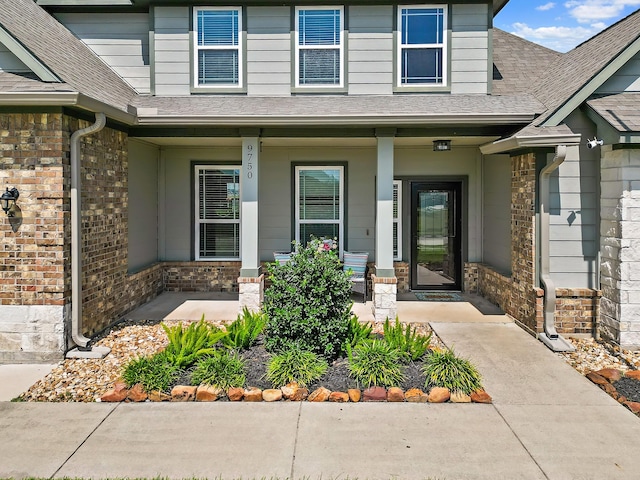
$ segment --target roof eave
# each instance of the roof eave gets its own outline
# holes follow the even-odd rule
[[[562,135],[550,135],[518,136],[516,135],[480,146],[481,153],[485,155],[505,153],[515,150],[527,148],[535,148],[554,147],[558,145],[579,145],[581,141],[581,134],[566,134]]]
[[[54,106],[67,107],[75,107],[95,113],[102,112],[110,118],[119,122],[129,125],[134,125],[136,122],[136,116],[116,108],[93,98],[77,92],[68,92],[0,92],[0,106],[35,106],[50,107]]]
[[[404,115],[377,115],[301,116],[289,115],[285,116],[263,115],[229,116],[175,115],[162,115],[146,114],[139,109],[138,114],[138,125],[145,126],[195,126],[212,125],[243,126],[289,126],[293,124],[300,126],[355,126],[388,124],[393,125],[498,125],[529,124],[536,116],[530,113],[518,114],[497,114],[423,115],[408,116]]]

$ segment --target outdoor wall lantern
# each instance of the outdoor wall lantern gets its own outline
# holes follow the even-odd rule
[[[10,217],[14,216],[13,208],[15,205],[15,203],[19,196],[19,192],[17,188],[14,187],[10,189],[7,187],[5,191],[0,198],[0,205],[5,213]]]
[[[433,150],[436,151],[450,151],[451,149],[451,140],[435,140],[433,143]]]

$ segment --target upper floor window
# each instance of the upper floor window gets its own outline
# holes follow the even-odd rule
[[[223,8],[208,7],[194,9],[195,43],[195,86],[241,86],[242,80],[242,42],[241,38],[242,12],[240,8]]]
[[[343,44],[343,7],[296,7],[296,86],[342,86]]]
[[[403,86],[438,85],[446,85],[446,57],[446,6],[426,6],[398,6],[398,29],[400,37],[398,44],[398,85]]]

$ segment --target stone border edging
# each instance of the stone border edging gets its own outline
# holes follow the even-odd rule
[[[640,402],[632,402],[618,392],[614,384],[623,377],[631,378],[640,381],[640,370],[631,370],[624,372],[614,368],[605,368],[597,371],[591,371],[585,375],[590,381],[597,385],[615,400],[627,407],[630,411],[639,416],[640,416]]]

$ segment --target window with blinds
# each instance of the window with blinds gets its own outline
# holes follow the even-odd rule
[[[196,57],[195,62],[197,66],[195,73],[196,77],[195,82],[196,86],[241,86],[242,80],[242,53],[241,36],[242,14],[240,8],[220,8],[208,7],[194,9],[195,48],[194,49]]]
[[[196,166],[195,171],[197,189],[196,204],[196,260],[215,259],[238,259],[240,255],[240,198],[239,194],[240,182],[240,169],[236,166]]]
[[[343,7],[296,7],[296,71],[297,86],[342,86],[343,44]]]
[[[424,85],[446,85],[446,6],[418,6],[404,7],[400,6],[398,10],[398,27],[400,39],[398,43],[398,82],[399,86]]]
[[[402,259],[402,182],[399,180],[394,180],[393,185],[393,254],[394,260],[401,261]]]
[[[313,237],[318,238],[323,237],[327,239],[337,239],[341,256],[343,249],[344,190],[344,168],[340,166],[297,166],[295,170],[296,180],[295,187],[296,191],[295,220],[296,241],[305,244]]]

